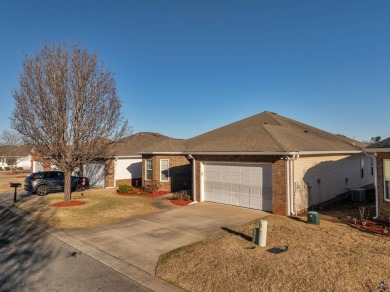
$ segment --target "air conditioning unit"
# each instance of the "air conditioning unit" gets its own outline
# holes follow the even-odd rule
[[[357,202],[364,202],[366,200],[365,197],[365,189],[359,188],[361,189],[352,189],[351,192],[351,197],[352,201]]]

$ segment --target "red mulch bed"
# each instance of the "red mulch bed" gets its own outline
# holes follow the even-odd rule
[[[376,234],[390,238],[390,224],[382,221],[376,220],[367,220],[365,225],[362,224],[362,220],[357,220],[356,223],[352,220],[346,220],[346,223],[351,226],[360,230],[370,233]],[[387,226],[387,233],[384,232],[384,227]]]
[[[58,202],[52,205],[55,207],[65,207],[78,206],[86,204],[86,202],[84,201],[80,201],[74,200],[76,201],[64,202]]]
[[[172,199],[169,201],[173,204],[180,206],[186,206],[190,204],[191,202],[192,204],[192,200],[180,200]]]
[[[139,196],[153,199],[154,198],[168,194],[170,192],[162,191],[158,191],[154,193],[146,193],[144,192],[140,189],[135,189],[136,193],[130,193],[126,194],[120,193],[119,192],[116,194],[123,196]]]

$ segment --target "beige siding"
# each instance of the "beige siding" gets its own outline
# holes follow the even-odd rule
[[[298,182],[299,187],[294,187],[295,208],[299,211],[306,209],[310,206],[333,199],[338,195],[345,193],[348,187],[352,189],[362,187],[370,184],[374,182],[374,177],[371,173],[371,167],[370,158],[364,155],[359,155],[347,156],[344,155],[340,156],[329,156],[301,157],[294,162],[294,181],[296,186]],[[364,161],[364,178],[361,178],[361,157]],[[348,178],[348,182],[346,184],[346,178]]]

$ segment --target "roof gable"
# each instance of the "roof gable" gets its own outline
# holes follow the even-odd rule
[[[285,152],[300,151],[354,151],[359,150],[366,145],[345,137],[333,134],[308,125],[276,114],[271,112],[263,112],[261,113],[198,136],[188,140],[188,149],[192,151],[249,151],[264,152],[268,151],[272,152],[277,151]]]
[[[138,155],[142,151],[153,145],[162,141],[172,139],[164,135],[158,133],[146,132],[140,132],[129,136],[116,143],[113,147],[112,151],[112,155],[117,156],[134,156]]]
[[[342,152],[355,151],[361,151],[367,145],[346,137],[330,133],[308,125],[279,115],[275,113],[265,111],[261,113],[224,126],[187,140],[181,140],[175,143],[165,141],[159,144],[155,144],[152,152],[261,152],[282,152],[315,151],[338,151]]]

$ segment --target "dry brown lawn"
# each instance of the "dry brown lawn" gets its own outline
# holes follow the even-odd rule
[[[253,222],[230,231],[225,231],[207,239],[169,252],[161,256],[156,272],[157,276],[182,288],[189,291],[377,291],[378,283],[383,280],[390,285],[390,240],[379,236],[365,233],[334,220],[321,220],[320,225],[307,224],[304,216],[300,221],[280,216],[270,215],[265,218],[268,222],[268,234],[267,247],[263,248],[257,246],[253,249],[247,249],[254,246],[250,240],[253,228],[258,226],[258,222]],[[272,248],[277,248],[281,246],[288,246],[288,250],[277,254],[270,252]]]
[[[56,228],[72,228],[91,227],[110,223],[132,217],[158,212],[158,209],[149,204],[149,199],[140,197],[130,197],[117,195],[115,189],[92,189],[81,192],[76,192],[72,194],[72,200],[77,200],[86,201],[85,205],[70,207],[54,207],[52,204],[63,201],[63,193],[52,194],[42,197],[36,196],[27,201],[22,201],[17,203],[17,207],[33,215],[42,221]]]

